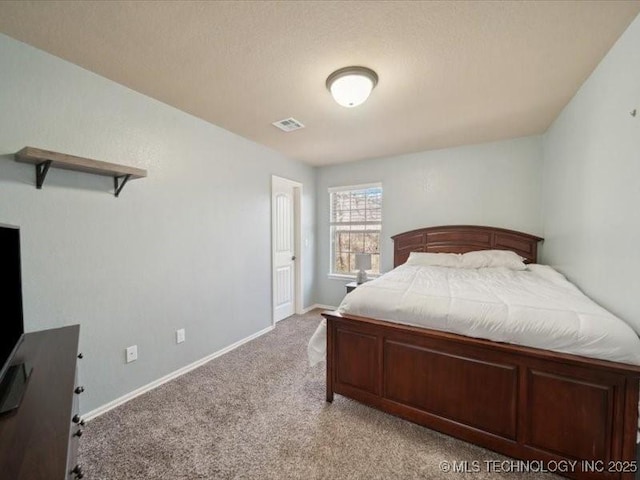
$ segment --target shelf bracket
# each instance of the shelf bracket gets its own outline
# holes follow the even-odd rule
[[[132,175],[128,174],[127,175],[119,176],[115,176],[114,179],[114,183],[115,197],[118,197],[123,188],[128,181],[131,177],[131,176]]]
[[[52,163],[51,159],[42,162],[35,165],[36,173],[36,185],[37,189],[41,189],[49,169]]]

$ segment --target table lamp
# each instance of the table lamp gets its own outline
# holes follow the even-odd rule
[[[357,276],[357,284],[361,284],[367,281],[367,275],[366,270],[371,270],[371,254],[356,254],[355,262],[355,266],[358,271]]]

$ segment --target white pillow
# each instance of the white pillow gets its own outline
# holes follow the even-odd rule
[[[514,252],[507,250],[483,250],[481,251],[475,251],[466,253],[461,256],[461,268],[475,269],[482,268],[506,268],[514,270],[524,270],[527,268],[523,261],[525,259]]]
[[[439,253],[411,252],[406,263],[407,265],[430,266],[435,266],[455,268],[460,268],[461,254],[449,253]]]

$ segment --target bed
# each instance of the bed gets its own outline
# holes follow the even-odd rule
[[[609,360],[490,340],[335,311],[322,313],[326,320],[326,401],[331,402],[337,393],[414,422],[518,459],[543,461],[549,466],[559,461],[575,462],[564,475],[574,478],[609,478],[632,479],[635,471],[640,369],[637,364]],[[525,258],[527,263],[536,263],[538,243],[543,239],[532,235],[498,228],[475,226],[445,226],[420,229],[394,236],[394,267],[405,264],[411,252],[462,253],[485,250],[510,250]]]

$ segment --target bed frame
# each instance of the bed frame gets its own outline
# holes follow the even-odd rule
[[[573,478],[633,479],[636,456],[640,367],[485,340],[333,312],[322,314],[327,320],[327,360],[326,399],[329,403],[337,393],[422,425],[518,459],[543,461],[552,468],[558,460],[576,461],[573,471],[560,474]],[[404,263],[410,252],[464,252],[488,249],[506,249],[514,251],[531,262],[536,262],[539,237],[499,228],[472,226],[447,226],[419,229],[394,236],[394,267]]]

